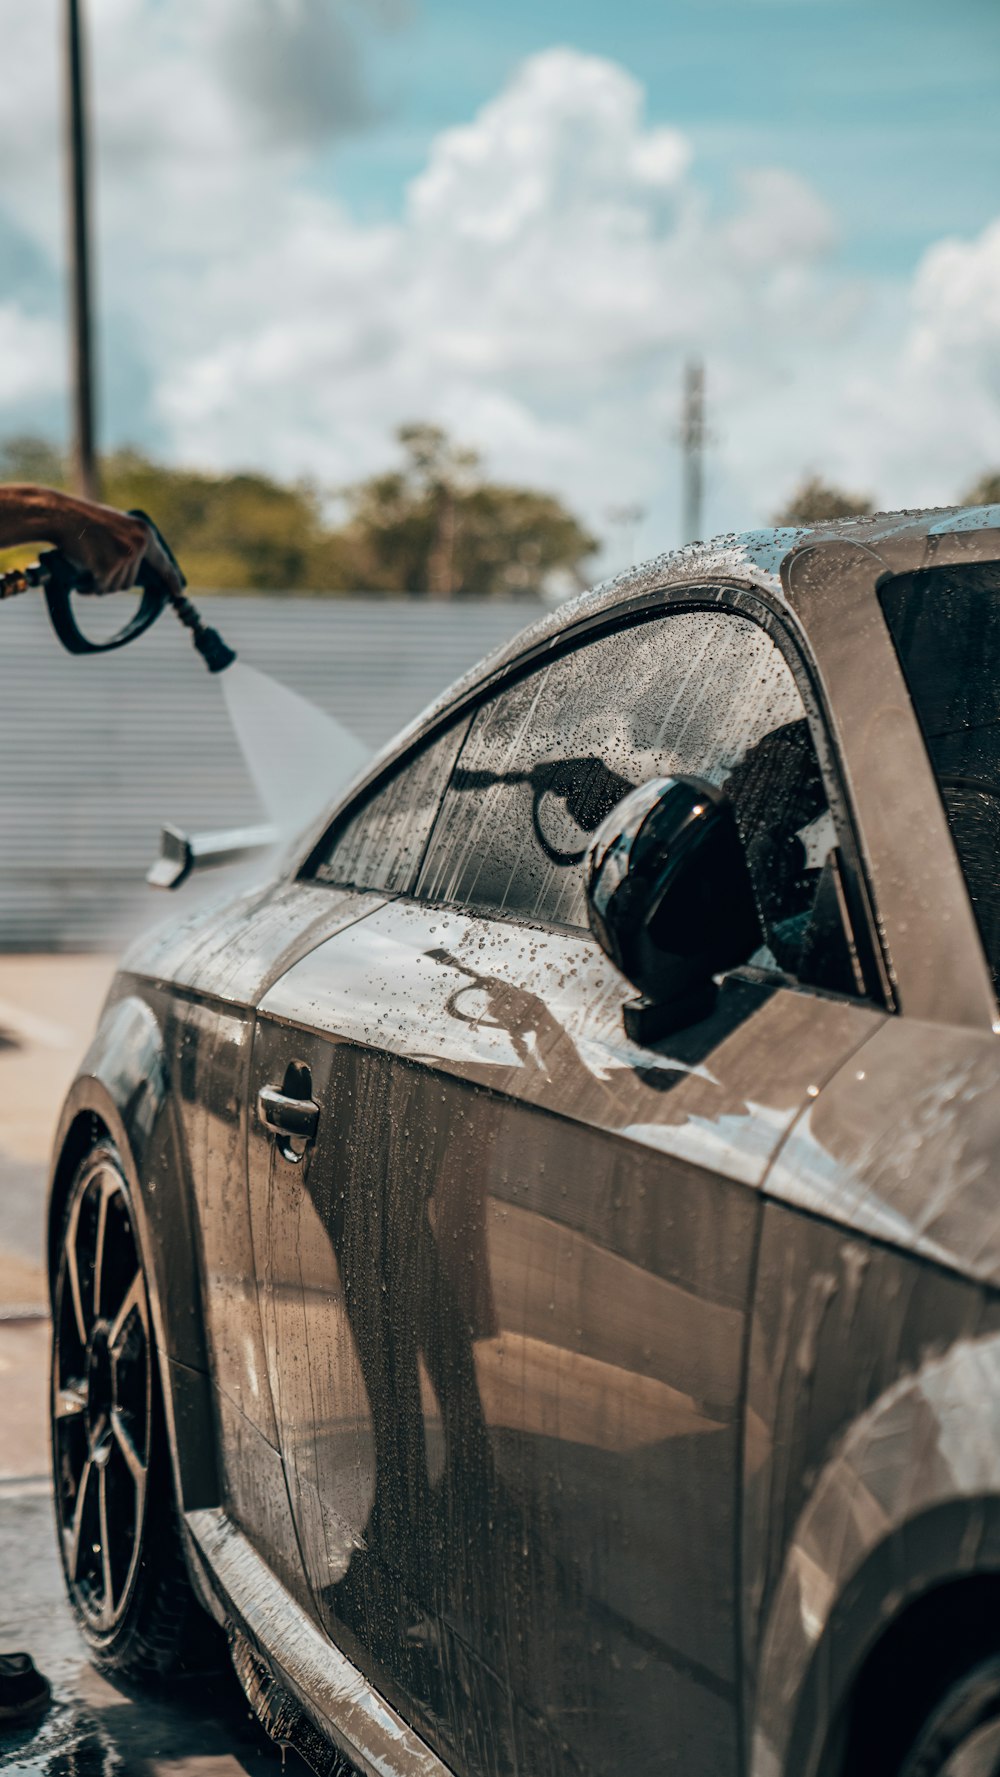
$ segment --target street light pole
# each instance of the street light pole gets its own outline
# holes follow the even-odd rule
[[[88,153],[89,149],[83,36],[79,0],[65,0],[65,49],[67,96],[67,163],[69,190],[70,305],[72,336],[73,400],[73,449],[75,480],[79,492],[90,499],[98,496],[98,473],[95,445],[94,406],[94,372],[91,300]]]
[[[700,359],[690,359],[684,367],[684,387],[680,435],[682,450],[682,541],[687,543],[700,539],[702,526],[703,474],[703,451],[706,435],[704,412],[704,366]]]

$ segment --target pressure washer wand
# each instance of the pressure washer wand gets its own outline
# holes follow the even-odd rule
[[[195,648],[213,674],[224,671],[237,657],[215,629],[205,624],[195,606],[183,593],[166,582],[146,561],[140,565],[137,582],[143,594],[139,609],[125,626],[110,638],[100,642],[90,641],[78,627],[72,601],[73,593],[97,595],[92,576],[76,568],[62,552],[54,549],[45,551],[37,562],[0,574],[0,601],[37,589],[44,592],[52,625],[66,650],[74,654],[99,653],[114,650],[134,640],[154,622],[168,604],[184,626],[190,630]],[[153,531],[171,559],[175,560],[160,533],[145,513],[135,512]]]

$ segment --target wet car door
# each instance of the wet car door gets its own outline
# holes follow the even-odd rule
[[[245,1172],[247,1093],[256,1000],[300,955],[379,904],[379,896],[348,891],[331,892],[311,883],[280,881],[229,899],[221,912],[213,903],[141,940],[145,993],[154,993],[170,1064],[177,1135],[193,1187],[190,1223],[173,1231],[174,1240],[194,1245],[200,1259],[205,1337],[208,1347],[222,1479],[228,1509],[276,1573],[298,1595],[308,1597],[285,1487],[260,1328]],[[149,976],[165,985],[151,990]]]
[[[261,1001],[253,1062],[255,1091],[305,1068],[319,1120],[307,1157],[281,1156],[261,1128],[251,1139],[251,1202],[272,1382],[306,1567],[325,1627],[454,1764],[471,1771],[737,1771],[737,1529],[742,1427],[741,1371],[760,1181],[798,1110],[873,1028],[841,910],[844,864],[796,680],[773,638],[744,614],[684,609],[589,640],[512,682],[475,711],[413,886],[294,966]],[[726,784],[736,805],[769,941],[753,968],[730,976],[709,1019],[649,1050],[628,1043],[620,1014],[629,990],[587,933],[580,860],[589,834],[632,784],[685,771]],[[360,880],[351,831],[332,838],[323,872],[333,882]],[[379,820],[378,793],[359,824]]]

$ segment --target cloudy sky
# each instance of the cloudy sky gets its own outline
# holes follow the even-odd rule
[[[172,459],[211,465],[258,465],[339,485],[388,462],[397,423],[432,417],[481,450],[496,475],[556,488],[602,533],[614,506],[641,504],[640,553],[678,540],[677,421],[682,361],[693,352],[705,357],[713,434],[707,473],[707,531],[764,522],[804,471],[815,470],[895,505],[947,501],[985,467],[1000,466],[1000,6],[993,0],[568,0],[511,0],[489,7],[462,0],[88,0],[97,142],[103,438],[137,441]],[[0,0],[6,86],[0,118],[0,437],[28,428],[66,435],[63,222],[59,137],[58,0]]]

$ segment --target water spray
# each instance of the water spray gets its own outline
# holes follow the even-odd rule
[[[147,879],[158,887],[178,887],[193,870],[242,860],[305,828],[367,762],[370,750],[333,718],[275,680],[240,662],[223,680],[221,689],[233,730],[269,822],[268,826],[187,836],[171,825],[162,829],[161,852]],[[145,559],[138,569],[139,606],[128,621],[110,637],[96,640],[86,635],[78,623],[77,595],[99,596],[95,580],[56,549],[49,549],[34,563],[0,575],[0,601],[34,590],[43,591],[52,625],[65,650],[74,655],[103,653],[123,647],[143,634],[168,606],[191,633],[193,644],[212,675],[226,672],[238,659],[216,630],[205,624],[193,603]],[[134,511],[150,528],[173,565],[182,588],[185,579],[162,535],[144,512]]]
[[[180,591],[165,581],[147,560],[141,563],[136,581],[143,594],[138,608],[129,622],[107,639],[96,641],[86,636],[78,624],[73,595],[99,596],[93,576],[75,566],[59,549],[45,550],[36,563],[0,575],[0,601],[34,590],[43,590],[50,619],[63,648],[75,655],[101,653],[117,649],[139,638],[169,605],[179,620],[191,633],[194,646],[213,675],[222,672],[236,660],[236,653],[223,640],[217,630],[205,624],[193,603]],[[182,586],[185,579],[161,533],[144,512],[134,510],[130,515],[144,520],[174,565]]]

